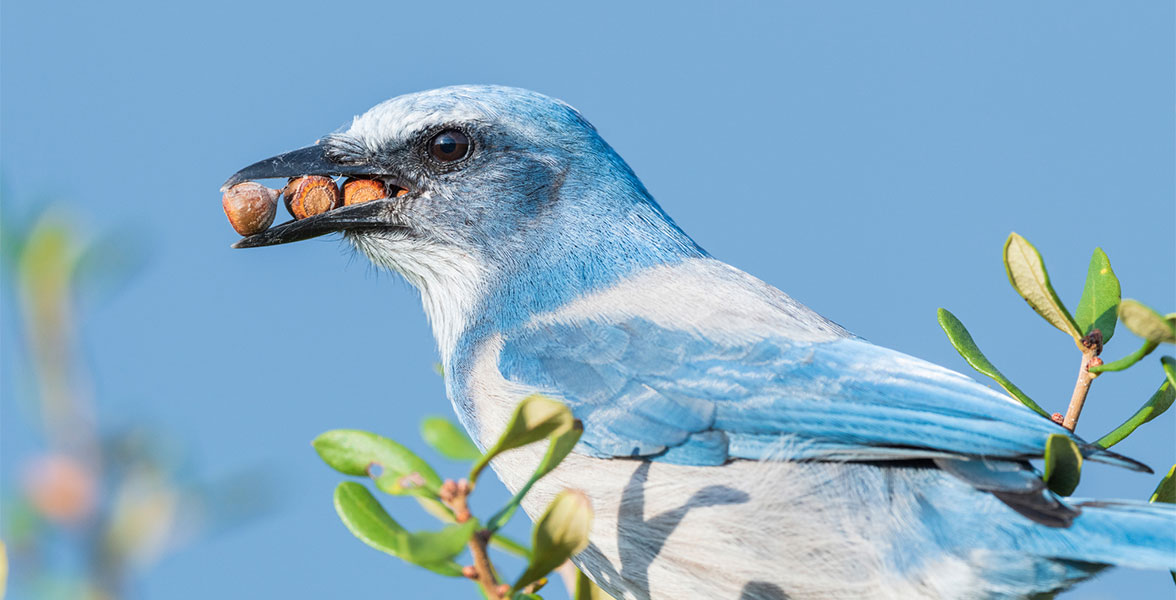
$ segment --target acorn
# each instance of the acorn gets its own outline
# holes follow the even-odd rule
[[[327,212],[341,206],[341,196],[338,188],[332,178],[321,176],[305,176],[291,179],[283,191],[286,206],[292,216],[299,220]]]
[[[277,200],[281,191],[269,188],[254,182],[243,182],[232,187],[224,193],[222,200],[223,209],[233,228],[242,236],[249,236],[267,230],[275,219]]]
[[[343,186],[343,205],[348,206],[383,199],[388,197],[387,189],[382,181],[371,179],[348,179]]]

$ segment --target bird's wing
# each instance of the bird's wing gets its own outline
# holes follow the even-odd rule
[[[960,374],[898,352],[852,338],[799,342],[777,336],[719,341],[696,331],[672,328],[637,316],[615,321],[585,319],[527,326],[505,337],[498,364],[506,379],[547,391],[566,402],[585,426],[582,446],[599,456],[645,458],[697,465],[720,464],[732,458],[867,460],[978,457],[1020,460],[1042,456],[1048,435],[1067,431],[1012,400]],[[1105,460],[1120,462],[1116,455]]]

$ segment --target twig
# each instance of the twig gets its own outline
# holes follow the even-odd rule
[[[470,539],[469,546],[474,564],[463,569],[463,574],[467,577],[475,580],[480,584],[489,600],[505,600],[505,594],[510,588],[499,584],[489,557],[487,548],[492,535],[488,530],[480,529]],[[446,480],[442,486],[440,492],[440,499],[453,510],[457,523],[467,522],[471,516],[468,506],[468,497],[472,490],[470,483],[464,479],[460,481]]]
[[[1062,424],[1067,430],[1074,431],[1092,382],[1098,374],[1089,371],[1090,366],[1102,365],[1102,360],[1098,357],[1102,349],[1102,336],[1100,331],[1096,329],[1081,340],[1083,351],[1078,377],[1067,411]]]
[[[477,579],[487,596],[491,600],[504,600],[504,591],[498,582],[489,558],[487,550],[490,535],[487,530],[478,530],[472,538],[469,545],[474,561],[474,567]]]

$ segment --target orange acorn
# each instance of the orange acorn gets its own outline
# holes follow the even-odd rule
[[[388,197],[387,189],[382,181],[371,179],[348,179],[343,186],[343,205],[348,206],[383,199]]]
[[[341,206],[341,201],[339,189],[331,178],[322,176],[304,176],[291,180],[283,191],[286,206],[292,216],[298,220],[324,213]]]

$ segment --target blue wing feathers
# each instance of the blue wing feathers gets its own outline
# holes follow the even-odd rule
[[[563,399],[586,426],[582,443],[591,453],[603,456],[647,456],[655,460],[698,460],[700,464],[715,464],[731,458],[821,458],[876,460],[968,456],[1021,459],[1041,456],[1047,436],[1065,429],[997,393],[957,373],[857,339],[848,338],[825,342],[800,342],[770,337],[737,343],[716,341],[693,331],[661,327],[636,316],[620,323],[579,322],[527,327],[506,336],[498,367],[506,378],[544,390]]]

